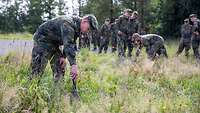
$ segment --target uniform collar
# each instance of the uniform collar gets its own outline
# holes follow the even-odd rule
[[[79,17],[75,17],[74,15],[73,19],[75,26],[75,32],[78,33],[80,32],[80,28],[81,18]]]

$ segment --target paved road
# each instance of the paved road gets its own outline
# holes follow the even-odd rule
[[[24,52],[25,53],[31,53],[33,45],[33,41],[31,40],[0,40],[0,56],[6,55],[11,52],[20,53]],[[108,50],[109,54],[111,52],[111,48],[109,48]],[[98,53],[98,51],[95,51],[93,52]],[[92,51],[92,48],[91,49]]]
[[[5,55],[6,55],[11,52],[22,53],[20,52],[30,53],[32,49],[33,45],[33,41],[31,40],[0,40],[0,56]]]

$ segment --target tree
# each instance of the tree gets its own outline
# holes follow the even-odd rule
[[[180,27],[183,22],[184,19],[189,17],[189,14],[193,13],[197,13],[195,14],[200,15],[200,1],[193,0],[187,1],[189,0],[175,0],[177,1],[171,0],[161,0],[160,5],[160,10],[158,16],[160,18],[161,26],[161,33],[169,37],[176,37],[180,36]]]
[[[55,15],[55,10],[57,3],[55,0],[42,0],[43,7],[44,9],[44,13],[48,15],[45,17],[48,21],[48,19],[53,19],[51,18],[55,17],[56,13]]]
[[[66,4],[65,4],[64,0],[59,0],[57,4],[59,5],[57,5],[58,7],[58,15],[64,15],[65,13],[64,14],[64,9]]]
[[[43,5],[41,4],[42,2],[42,0],[27,0],[28,4],[27,2],[28,6],[26,7],[28,7],[26,23],[25,22],[26,28],[27,30],[32,33],[35,32],[35,31],[39,25],[43,22],[42,17],[44,13]]]
[[[120,11],[118,5],[119,7],[118,3],[114,2],[112,2],[109,0],[88,0],[86,4],[85,6],[84,4],[82,11],[83,9],[83,14],[94,14],[97,18],[100,24],[102,24],[106,18],[117,18],[118,14],[119,16]]]
[[[79,15],[82,16],[86,14],[94,14],[97,18],[100,24],[102,24],[106,18],[110,18],[113,20],[119,16],[120,16],[122,11],[126,8],[130,8],[130,9],[138,11],[139,13],[140,22],[142,23],[142,27],[149,28],[149,33],[156,33],[170,37],[176,37],[180,35],[180,27],[184,19],[188,18],[189,14],[194,13],[200,16],[200,1],[194,0],[78,0],[79,5],[77,9],[74,5],[73,8],[76,13],[79,12]],[[50,19],[57,15],[61,15],[65,14],[68,10],[66,3],[70,1],[60,0],[1,0],[0,10],[0,32],[8,33],[9,32],[23,32],[25,31],[34,32],[41,23]],[[25,7],[21,5],[26,4]]]
[[[5,8],[3,5],[1,8],[2,12],[0,18],[0,25],[1,23],[0,31],[3,32],[22,32],[24,30],[23,27],[23,21],[22,17],[24,13],[22,12],[24,11],[20,10],[20,5],[22,2],[22,0],[14,1],[14,5],[13,3],[12,5],[10,0],[6,0],[2,2],[5,3]]]

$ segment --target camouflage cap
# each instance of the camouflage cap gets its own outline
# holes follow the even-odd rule
[[[131,36],[136,39],[137,38],[141,38],[139,34],[137,33],[135,33]]]
[[[126,13],[125,12],[131,13],[134,12],[130,9],[126,9],[122,12]]]
[[[93,15],[87,15],[82,18],[85,19],[87,18],[89,22],[91,28],[94,30],[98,29],[98,23],[96,17]]]
[[[138,33],[134,33],[132,36],[132,41],[137,42],[141,42],[141,37]]]
[[[187,18],[183,20],[185,21],[183,22],[189,22],[189,19]]]
[[[138,15],[138,12],[136,11],[133,12],[134,15]]]
[[[108,18],[106,19],[104,20],[106,21],[110,21],[110,19]]]
[[[195,14],[191,14],[190,13],[189,18],[196,17],[198,16]]]

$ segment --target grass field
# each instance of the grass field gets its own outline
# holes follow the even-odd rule
[[[0,61],[0,113],[46,113],[50,112],[55,113],[198,113],[200,110],[200,67],[196,66],[192,56],[188,60],[183,56],[177,57],[173,57],[177,47],[176,43],[167,46],[170,57],[169,59],[161,59],[154,62],[148,61],[143,51],[143,53],[136,63],[127,59],[125,62],[121,63],[116,54],[105,54],[99,55],[85,49],[81,50],[77,57],[78,65],[79,69],[78,88],[81,99],[80,101],[70,101],[71,82],[69,74],[69,66],[68,66],[65,78],[63,82],[59,84],[54,84],[50,67],[48,66],[43,76],[39,79],[31,80],[33,81],[28,80],[29,73],[30,55],[23,55],[12,53],[6,56],[1,56]]]
[[[32,38],[32,34],[28,33],[24,32],[26,33],[21,33],[11,34],[13,33],[9,34],[0,34],[0,39],[4,39],[15,40],[20,40],[18,39],[25,40],[31,40]]]

